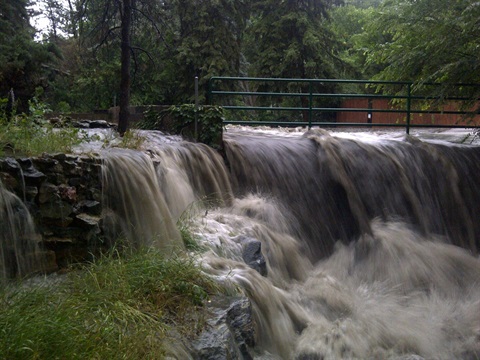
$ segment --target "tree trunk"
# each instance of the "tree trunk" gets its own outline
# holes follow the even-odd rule
[[[131,61],[130,46],[130,30],[132,10],[132,0],[123,0],[123,13],[121,27],[121,72],[120,95],[119,104],[120,108],[119,115],[118,132],[123,136],[129,125],[129,117],[130,113],[129,109],[130,93],[130,65]]]

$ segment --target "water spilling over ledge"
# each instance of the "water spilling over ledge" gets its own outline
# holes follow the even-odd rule
[[[103,212],[111,214],[99,225],[107,227],[112,239],[121,233],[132,246],[156,246],[167,251],[176,251],[184,247],[174,223],[188,215],[191,228],[206,251],[196,256],[207,272],[225,285],[240,289],[251,299],[256,327],[257,347],[251,355],[258,359],[377,358],[406,359],[408,355],[439,359],[480,357],[480,263],[478,256],[480,241],[480,224],[476,221],[480,208],[480,151],[480,147],[419,140],[414,137],[389,139],[384,137],[364,140],[313,130],[302,134],[283,136],[253,132],[229,131],[224,135],[225,158],[204,145],[180,142],[151,142],[143,152],[128,150],[107,150],[101,154],[101,189],[103,196]],[[3,269],[9,266],[4,248],[12,249],[12,243],[26,238],[20,232],[31,232],[31,226],[17,224],[15,216],[25,210],[20,199],[2,186],[2,229],[8,229],[10,235],[2,238]],[[245,260],[245,251],[254,244],[260,244],[258,258]],[[17,258],[31,252],[20,245]],[[75,222],[81,212],[71,212]]]

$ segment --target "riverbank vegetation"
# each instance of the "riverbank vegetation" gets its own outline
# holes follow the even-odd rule
[[[65,153],[71,152],[73,147],[83,142],[88,140],[88,136],[79,129],[70,126],[60,127],[54,127],[45,117],[49,110],[47,105],[38,101],[37,97],[33,97],[29,102],[29,111],[19,114],[8,114],[0,111],[0,156],[7,156],[11,155],[20,156],[31,156],[40,155],[45,152],[54,153],[60,152]]]
[[[66,274],[28,281],[20,285],[12,285],[0,291],[0,359],[158,359],[171,352],[181,351],[175,335],[187,338],[202,329],[204,318],[204,305],[210,295],[219,292],[218,286],[201,272],[201,267],[190,258],[182,256],[165,257],[157,251],[151,249],[129,254],[113,251],[91,263],[72,269]]]

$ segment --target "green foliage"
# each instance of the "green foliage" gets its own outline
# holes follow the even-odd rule
[[[250,74],[260,77],[295,78],[328,78],[335,77],[337,68],[342,67],[342,63],[336,55],[339,44],[326,26],[327,18],[327,12],[331,5],[329,1],[295,2],[286,2],[283,6],[278,6],[278,1],[268,0],[259,2],[254,9],[255,16],[247,32],[246,54],[251,64]]]
[[[70,113],[71,111],[71,109],[70,104],[65,101],[60,101],[57,105],[56,109],[59,113],[66,114]]]
[[[277,2],[273,0],[209,1],[177,0],[166,2],[136,1],[132,29],[132,68],[131,105],[158,104],[180,104],[192,101],[194,94],[194,76],[199,75],[201,103],[204,99],[206,81],[212,76],[244,76],[303,78],[356,78],[417,81],[417,85],[430,81],[461,82],[480,82],[479,39],[480,6],[473,0],[448,1],[444,0],[344,0],[345,6],[334,0]],[[6,41],[0,44],[0,97],[6,97],[9,88],[20,89],[18,96],[22,101],[21,111],[27,112],[28,100],[38,85],[46,89],[46,97],[54,110],[63,109],[66,103],[74,111],[88,111],[98,108],[107,108],[118,102],[120,55],[119,2],[100,0],[73,2],[71,9],[56,9],[60,4],[53,0],[47,2],[56,11],[50,15],[70,36],[64,39],[57,36],[53,44],[33,44],[24,0],[16,0],[0,5],[0,15],[15,11],[14,18],[0,17],[0,32],[4,31]],[[246,91],[267,90],[260,85],[242,89]],[[334,92],[337,88],[326,86],[318,92]],[[292,91],[305,91],[297,85]],[[64,57],[60,61],[58,48]],[[267,100],[259,105],[269,105]],[[57,14],[65,14],[62,20]]]
[[[70,127],[55,128],[43,117],[49,110],[49,106],[34,97],[29,102],[30,115],[23,114],[14,116],[11,120],[7,120],[5,114],[0,113],[0,156],[13,153],[17,156],[32,156],[39,155],[45,152],[61,152],[66,153],[71,152],[72,148],[82,142],[89,140],[88,136],[79,129]]]
[[[118,147],[132,149],[140,149],[143,144],[145,141],[145,137],[141,136],[139,133],[134,130],[127,130],[121,138],[120,142],[114,146]]]
[[[197,226],[196,218],[197,218],[200,212],[205,212],[205,217],[210,208],[218,207],[220,201],[213,196],[209,197],[206,197],[189,205],[183,212],[179,218],[176,225],[179,230],[186,249],[192,251],[197,252],[207,250],[204,246],[200,245],[198,236],[194,232]]]
[[[45,85],[46,78],[50,72],[49,65],[54,62],[55,55],[48,46],[33,41],[34,30],[29,23],[29,16],[27,8],[28,2],[24,0],[1,1],[0,4],[0,55],[0,97],[6,97],[11,88],[14,90],[19,111],[24,112],[28,111],[28,101],[34,94],[36,87]]]
[[[385,67],[384,66],[367,61],[368,51],[378,44],[387,42],[390,37],[383,32],[376,31],[370,32],[365,29],[377,21],[378,14],[378,10],[372,6],[367,7],[362,3],[357,5],[349,5],[333,8],[331,14],[331,19],[329,27],[339,41],[343,43],[343,47],[339,53],[339,57],[348,65],[342,75],[343,78],[366,79],[370,79]]]
[[[0,98],[0,119],[6,119],[7,116],[6,112],[7,110],[8,98]]]
[[[328,1],[307,1],[303,2],[287,1],[279,7],[278,1],[270,0],[256,2],[253,11],[254,15],[245,35],[245,54],[250,64],[248,71],[250,76],[273,78],[295,78],[308,79],[335,78],[342,73],[345,64],[338,55],[339,50],[342,45],[327,26],[329,20],[328,12],[334,2]],[[260,106],[275,106],[308,107],[308,97],[287,98],[281,99],[277,97],[270,99],[263,97],[256,100]],[[279,83],[262,84],[258,82],[254,90],[269,92],[285,91],[285,84]],[[287,85],[288,92],[296,92],[309,93],[309,84],[293,82]],[[335,86],[329,83],[315,85],[313,91],[321,93],[335,93]],[[308,115],[306,111],[302,115],[304,121],[308,121]],[[271,120],[278,120],[282,118],[277,116]],[[258,113],[260,117],[268,114]]]
[[[175,134],[180,134],[188,138],[193,139],[195,130],[195,118],[197,115],[198,136],[197,140],[214,148],[218,148],[221,143],[223,126],[223,122],[225,114],[223,108],[219,106],[208,106],[210,105],[199,106],[196,112],[194,104],[184,104],[179,106],[172,105],[167,110],[157,111],[152,107],[145,112],[145,119],[137,125],[140,128],[145,129],[166,131]]]
[[[201,308],[209,295],[218,291],[216,285],[202,273],[200,267],[190,259],[177,258],[165,259],[158,251],[145,250],[138,253],[120,255],[115,252],[68,274],[52,284],[46,283],[3,289],[0,293],[0,358],[7,359],[156,359],[165,357],[169,341],[167,330],[173,322],[177,331],[184,334],[192,334],[203,326]]]
[[[244,31],[250,15],[250,1],[246,0],[226,1],[208,1],[178,0],[173,3],[174,16],[178,26],[174,37],[176,47],[174,56],[176,67],[177,83],[183,94],[183,102],[192,101],[194,94],[194,77],[198,74],[200,88],[204,87],[211,76],[236,76],[241,74],[242,47]],[[203,94],[200,94],[202,102],[204,99]]]
[[[480,6],[477,2],[470,0],[459,0],[454,2],[446,0],[422,0],[414,1],[406,0],[398,1],[386,0],[378,11],[376,20],[366,26],[366,33],[382,33],[387,41],[379,42],[370,47],[367,52],[367,63],[376,64],[384,68],[374,77],[380,79],[414,81],[420,85],[426,82],[469,83],[480,83],[480,58],[479,45],[480,25],[478,21],[480,17]],[[478,87],[474,93],[479,93]]]

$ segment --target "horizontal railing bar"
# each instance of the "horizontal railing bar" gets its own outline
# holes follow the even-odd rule
[[[240,125],[257,125],[294,126],[333,126],[338,127],[342,126],[359,127],[404,127],[407,125],[404,123],[361,123],[329,122],[311,122],[311,123],[303,121],[299,122],[284,121],[256,121],[234,120],[225,120],[223,124]],[[414,124],[410,124],[410,127],[429,128],[473,128],[475,129],[480,127],[476,125],[456,125]]]
[[[310,93],[299,93],[265,92],[232,91],[211,91],[211,95],[220,95],[243,96],[253,96],[292,97],[303,97],[310,96]],[[361,98],[384,99],[407,99],[408,95],[394,95],[372,94],[342,94],[320,93],[312,93],[311,95],[314,97],[337,98]],[[429,100],[462,101],[472,101],[472,98],[460,97],[436,97],[428,96],[414,95],[409,98],[416,100]]]
[[[325,112],[354,112],[377,113],[407,113],[408,111],[404,109],[386,109],[352,108],[316,108],[294,107],[264,107],[242,106],[221,106],[227,110],[243,110],[250,111],[254,110],[263,111],[267,110],[276,111],[304,111]],[[423,114],[444,114],[467,115],[472,115],[475,113],[463,111],[457,111],[427,110],[410,110],[410,113]]]
[[[208,80],[212,82],[217,80],[224,81],[222,80],[233,81],[248,81],[271,82],[290,82],[313,83],[339,83],[362,84],[380,84],[403,85],[414,85],[414,82],[410,81],[397,81],[375,80],[366,80],[338,79],[312,79],[290,78],[267,78],[245,77],[226,77],[214,76]],[[449,86],[462,87],[460,86],[469,87],[480,87],[480,84],[474,83],[440,83],[430,82],[428,83],[422,83],[421,86]]]
[[[303,97],[310,96],[310,93],[292,93],[270,92],[247,92],[225,91],[212,91],[211,94],[214,95],[252,96],[256,96],[289,97]],[[376,98],[401,99],[405,99],[408,97],[405,95],[391,95],[369,94],[336,94],[312,93],[311,95],[314,97],[344,98]]]
[[[312,79],[290,78],[266,78],[244,77],[211,77],[210,80],[212,82],[217,80],[224,81],[222,80],[233,81],[247,81],[270,82],[276,82],[309,83],[341,83],[364,84],[393,84],[404,85],[413,84],[410,82],[397,82],[393,81],[373,80],[358,80],[336,79]]]

